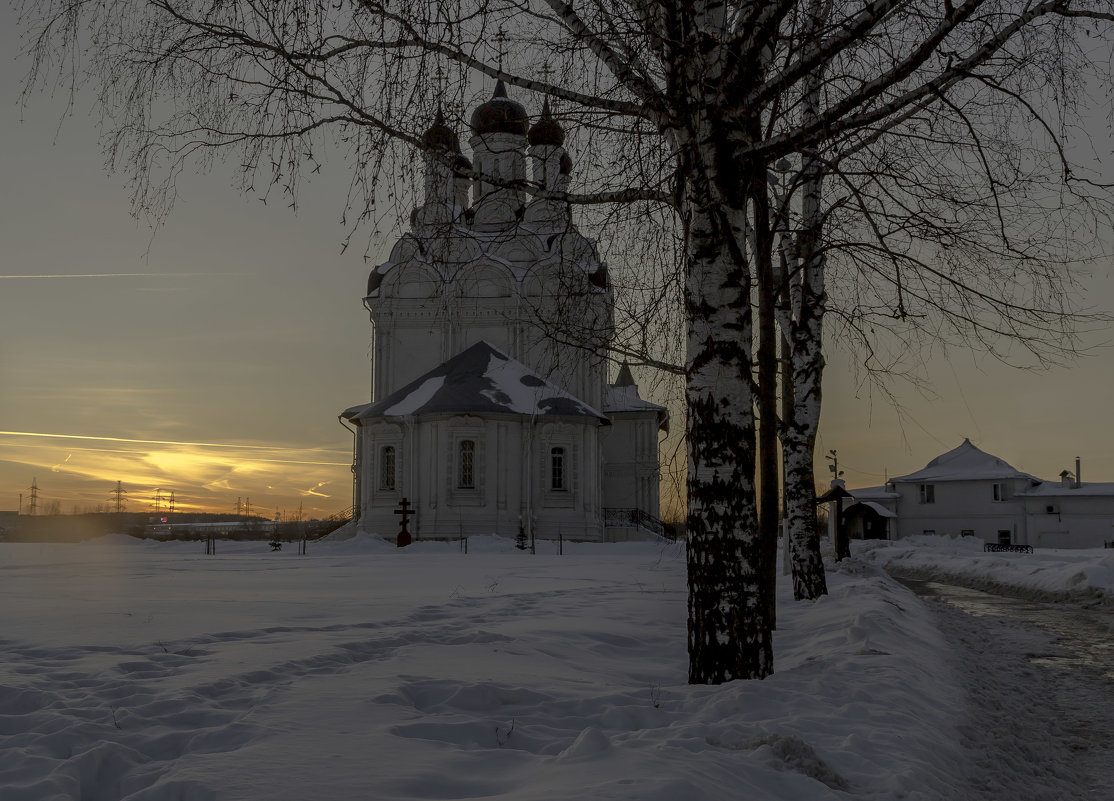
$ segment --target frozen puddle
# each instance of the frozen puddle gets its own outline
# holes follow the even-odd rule
[[[981,770],[971,797],[983,799],[1114,799],[1114,621],[1108,608],[1084,609],[1068,604],[1046,604],[938,582],[906,579],[902,580],[921,596],[935,600],[942,632],[957,646],[956,661],[971,696],[972,719],[964,731],[965,745],[980,753]]]

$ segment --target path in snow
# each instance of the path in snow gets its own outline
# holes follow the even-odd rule
[[[971,697],[972,720],[963,729],[966,746],[976,753],[977,774],[973,776],[969,798],[991,801],[1024,798],[1030,801],[1073,799],[1114,799],[1114,617],[1108,609],[1083,609],[1071,605],[1039,603],[936,582],[903,579],[916,592],[931,599],[944,637],[955,646],[956,666]]]

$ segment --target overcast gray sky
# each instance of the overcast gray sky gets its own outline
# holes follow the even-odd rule
[[[174,490],[178,506],[230,510],[241,497],[267,515],[279,509],[329,513],[350,505],[350,437],[336,420],[341,409],[368,400],[370,327],[360,303],[368,269],[359,246],[341,256],[341,215],[346,183],[344,163],[328,162],[303,197],[297,215],[279,203],[266,204],[237,194],[227,173],[187,176],[180,182],[181,198],[167,223],[156,232],[129,217],[128,191],[119,177],[105,174],[89,98],[79,98],[71,116],[61,121],[61,100],[40,94],[22,111],[17,100],[24,70],[11,11],[0,9],[0,52],[9,54],[0,85],[0,182],[0,509],[14,509],[36,478],[42,503],[58,499],[65,511],[105,503],[116,480],[122,480],[135,510],[147,509],[157,489]],[[1051,478],[1082,456],[1085,479],[1114,481],[1114,353],[1105,331],[1090,338],[1094,354],[1062,369],[1037,373],[1016,370],[958,350],[926,367],[935,394],[927,397],[899,383],[902,414],[858,384],[846,355],[830,352],[819,451],[836,448],[850,487],[881,483],[885,477],[912,471],[966,437],[1025,471]],[[1114,313],[1114,276],[1108,259],[1083,275],[1090,306]],[[1110,139],[1096,114],[1096,133],[1105,157],[1111,158]],[[373,243],[373,255],[389,250],[390,241]]]

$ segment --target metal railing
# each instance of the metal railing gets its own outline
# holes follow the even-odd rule
[[[604,508],[603,515],[605,526],[640,528],[668,539],[675,540],[675,535],[671,535],[660,520],[637,508]]]
[[[1001,544],[992,543],[984,543],[984,552],[1005,552],[1034,553],[1033,547],[1029,545]]]

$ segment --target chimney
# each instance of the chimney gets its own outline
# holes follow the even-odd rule
[[[1073,482],[1072,478],[1072,474],[1068,470],[1063,470],[1060,474],[1062,488],[1071,488]]]
[[[1074,487],[1077,488],[1081,487],[1082,483],[1081,478],[1081,462],[1080,457],[1077,456],[1075,460],[1075,467],[1076,465]]]

